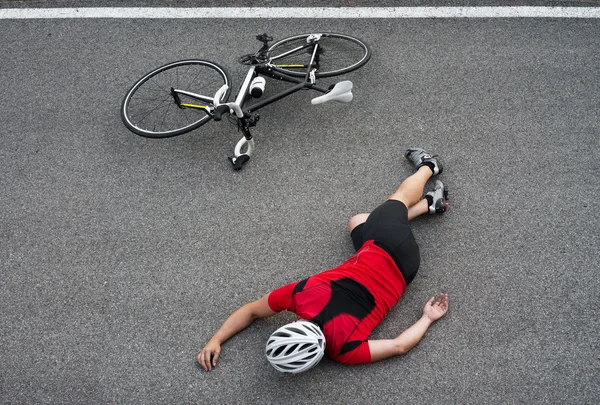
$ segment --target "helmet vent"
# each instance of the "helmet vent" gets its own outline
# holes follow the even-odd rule
[[[278,364],[277,367],[278,367],[285,370],[295,370],[295,367],[285,366],[287,365]]]
[[[278,356],[284,351],[285,347],[286,346],[282,346],[278,347],[273,353],[273,356]]]
[[[310,355],[304,357],[305,360],[309,360],[313,358],[318,354],[316,353],[314,353]]]
[[[288,330],[299,334],[304,335],[306,336],[306,332],[300,329],[292,327],[289,327]]]
[[[298,344],[293,344],[295,345],[291,345],[285,353],[286,356],[292,353],[298,346]]]
[[[283,326],[274,332],[268,340],[265,349],[266,357],[273,367],[281,372],[288,373],[299,373],[310,369],[320,362],[324,354],[325,338],[320,328],[316,325],[304,320],[300,320]]]

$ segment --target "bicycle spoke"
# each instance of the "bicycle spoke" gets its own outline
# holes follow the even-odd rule
[[[140,96],[135,96],[137,97],[132,97],[132,100],[150,101],[157,101],[160,99],[154,98],[148,98]],[[169,98],[173,97],[170,94],[169,93]],[[167,99],[163,99],[159,101],[163,101]]]
[[[138,124],[139,123],[143,122],[143,120],[159,108],[160,108],[163,103],[164,105],[164,100],[162,103],[157,105],[157,106],[150,110],[142,112],[138,114],[134,114],[133,116],[137,116],[136,117],[142,114],[144,115],[141,120],[138,120]]]
[[[193,88],[192,86],[195,82],[199,76],[200,74],[200,72],[198,72],[195,77],[191,80],[188,86],[189,88]]]
[[[123,101],[121,113],[124,124],[134,132],[144,136],[155,137],[162,137],[178,135],[197,127],[210,120],[211,116],[202,108],[193,108],[202,99],[201,105],[209,104],[213,96],[203,96],[203,94],[214,94],[224,84],[230,85],[230,81],[226,72],[220,67],[212,62],[191,60],[172,63],[159,68],[147,75],[132,87]],[[172,93],[173,87],[181,91],[178,96],[182,104],[177,104]],[[183,104],[189,104],[189,108],[182,107]],[[196,97],[188,94],[196,94]]]
[[[170,109],[165,109],[165,114],[164,112],[163,118],[161,124],[160,128],[161,127],[162,129],[162,126],[164,123],[168,114],[169,114]]]
[[[354,70],[366,63],[370,57],[370,52],[366,44],[355,38],[346,35],[329,33],[320,35],[319,39],[315,42],[318,46],[317,51],[318,59],[316,77],[336,76]],[[309,35],[305,34],[285,39],[278,42],[271,46],[268,55],[273,66],[277,70],[297,76],[303,75],[306,71],[311,55],[312,46],[306,47],[306,42]],[[296,50],[304,44],[305,48],[301,51]]]
[[[153,90],[158,91],[162,93],[166,93],[169,94],[171,93],[164,88],[165,87],[160,87],[156,80],[152,80],[156,78],[153,78],[148,81],[148,84],[152,85],[155,88],[145,88],[146,91],[150,91]]]

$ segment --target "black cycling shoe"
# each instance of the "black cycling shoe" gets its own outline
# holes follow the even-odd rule
[[[442,164],[436,159],[437,155],[432,155],[428,153],[423,149],[419,148],[409,148],[405,153],[405,157],[415,166],[416,170],[424,165],[426,165],[432,169],[433,175],[437,175],[442,173],[443,169]]]
[[[426,199],[427,197],[429,203],[428,208],[430,214],[439,214],[443,213],[447,211],[449,207],[448,200],[448,191],[444,185],[440,180],[436,180],[434,184],[435,184],[434,189],[426,194]]]

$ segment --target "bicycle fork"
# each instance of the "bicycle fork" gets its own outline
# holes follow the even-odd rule
[[[255,148],[254,141],[249,129],[250,126],[255,126],[258,119],[258,114],[248,117],[244,113],[241,109],[253,80],[256,77],[255,66],[252,66],[249,70],[238,92],[238,95],[234,103],[226,103],[234,112],[237,118],[238,128],[244,136],[239,140],[234,149],[234,156],[228,157],[235,171],[241,170],[243,165],[248,161]],[[241,151],[245,148],[244,152]]]

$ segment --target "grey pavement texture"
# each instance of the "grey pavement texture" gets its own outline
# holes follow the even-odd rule
[[[522,403],[593,404],[600,399],[598,243],[599,182],[600,26],[597,20],[292,20],[209,21],[123,20],[0,21],[0,70],[2,141],[0,145],[0,307],[0,402],[7,404],[42,403],[198,404],[335,403],[479,404]],[[412,172],[401,151],[410,146],[422,146],[440,155],[446,169],[440,177],[451,191],[450,212],[416,219],[412,225],[423,255],[419,275],[372,337],[393,338],[419,318],[422,306],[433,294],[448,292],[451,309],[409,354],[375,364],[349,367],[326,360],[309,373],[293,376],[280,374],[269,366],[263,354],[265,340],[276,327],[294,318],[287,313],[257,322],[225,344],[218,368],[207,374],[194,365],[195,355],[234,309],[280,286],[339,264],[353,253],[345,225],[352,215],[375,208]],[[310,105],[311,92],[298,93],[264,109],[255,133],[257,152],[242,172],[233,172],[226,159],[240,135],[226,122],[210,123],[188,135],[154,141],[133,135],[120,123],[119,106],[126,89],[145,72],[169,61],[193,57],[214,60],[229,68],[237,86],[245,72],[235,58],[255,48],[254,35],[266,31],[278,38],[315,29],[355,34],[373,45],[373,59],[364,67],[346,76],[355,83],[355,100],[350,104]]]
[[[344,0],[340,1],[322,0],[246,0],[242,1],[206,0],[201,3],[195,0],[96,0],[92,2],[79,0],[0,0],[0,8],[43,8],[66,7],[234,7],[238,6],[249,7],[414,7],[437,6],[464,6],[468,7],[479,6],[554,6],[567,7],[574,6],[578,7],[595,6],[600,5],[600,0],[513,0],[509,2],[501,0],[368,0]]]

